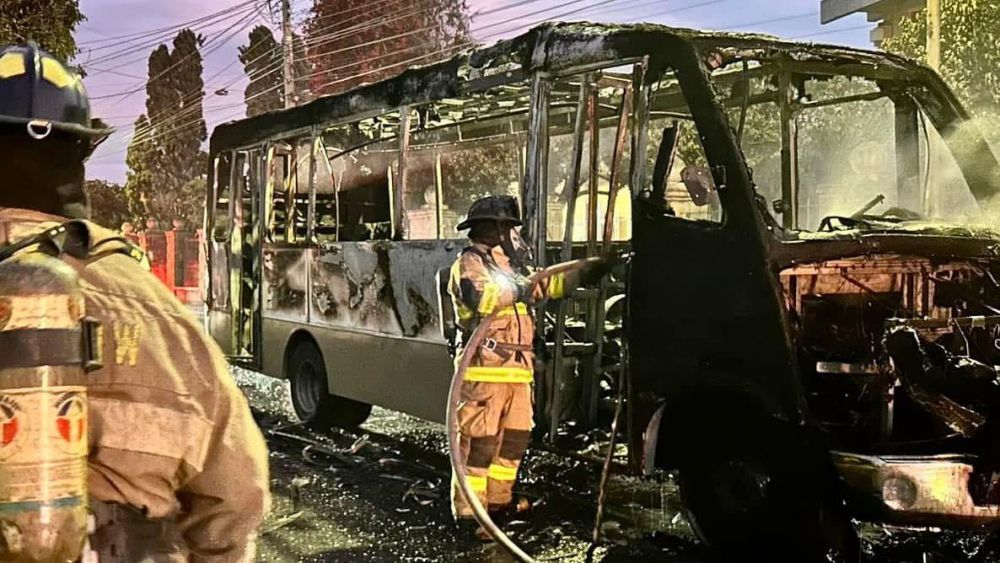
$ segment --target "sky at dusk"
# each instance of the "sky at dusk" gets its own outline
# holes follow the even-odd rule
[[[243,93],[247,80],[237,56],[237,46],[247,43],[248,30],[260,23],[280,30],[264,8],[268,0],[256,2],[263,8],[258,12],[241,6],[246,0],[81,0],[80,5],[87,19],[77,30],[77,41],[82,51],[76,61],[88,68],[85,83],[92,98],[95,116],[103,118],[119,130],[97,151],[88,165],[88,176],[123,183],[125,176],[125,152],[132,134],[132,123],[145,108],[145,85],[148,53],[160,42],[170,43],[173,27],[231,7],[235,10],[214,20],[195,24],[195,29],[205,37],[205,117],[209,127],[244,116]],[[869,47],[868,33],[872,26],[863,15],[855,15],[824,26],[819,23],[819,0],[467,0],[474,39],[487,44],[514,35],[543,20],[583,20],[628,23],[645,21],[683,27],[762,32],[795,39]],[[293,0],[292,10],[298,23],[304,21],[313,0]],[[115,38],[156,30],[143,38],[124,40]]]

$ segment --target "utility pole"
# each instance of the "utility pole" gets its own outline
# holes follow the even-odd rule
[[[285,108],[289,108],[295,106],[293,71],[294,73],[293,58],[292,29],[290,0],[281,0],[282,24],[283,73],[284,93]]]
[[[941,57],[941,0],[927,0],[927,64],[936,71],[940,71]]]

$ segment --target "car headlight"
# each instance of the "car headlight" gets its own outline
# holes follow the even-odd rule
[[[882,486],[882,497],[883,501],[890,509],[897,510],[906,510],[914,506],[917,500],[918,494],[917,486],[912,480],[905,476],[899,475],[895,475],[884,480]]]

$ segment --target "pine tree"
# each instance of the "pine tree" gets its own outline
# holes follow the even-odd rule
[[[177,218],[190,225],[200,225],[207,157],[200,147],[207,137],[202,105],[203,99],[202,58],[199,49],[203,39],[189,30],[182,30],[174,40],[172,50],[163,44],[152,52],[149,59],[146,103],[148,119],[140,118],[127,157],[130,176],[126,186],[127,192],[136,194],[141,206],[139,217],[155,218],[164,226]]]
[[[32,41],[62,60],[71,60],[78,52],[73,33],[77,25],[86,19],[79,9],[79,0],[1,0],[0,5],[0,44],[22,43]]]
[[[166,177],[172,185],[181,186],[202,174],[206,168],[206,158],[201,148],[207,137],[207,128],[203,116],[204,83],[202,75],[203,71],[202,57],[199,48],[204,39],[189,30],[180,31],[174,42],[174,49],[171,56],[173,67],[169,73],[174,94],[178,100],[172,111],[184,117],[170,121],[170,134],[166,136],[164,144],[171,165],[168,169]]]
[[[239,60],[244,64],[244,69],[250,80],[245,92],[247,115],[249,117],[276,110],[284,107],[284,94],[282,84],[282,59],[281,46],[275,39],[270,29],[264,26],[257,26],[250,32],[248,45],[239,47]]]
[[[345,91],[365,83],[371,83],[401,73],[409,67],[430,64],[452,56],[457,48],[467,44],[469,33],[467,10],[464,0],[435,0],[423,8],[397,4],[383,13],[372,13],[367,0],[314,0],[306,26],[306,44],[311,71],[311,90],[316,95],[327,95]]]
[[[147,216],[145,206],[142,200],[144,196],[153,190],[153,178],[152,169],[155,164],[153,160],[154,144],[144,140],[145,136],[140,137],[138,133],[133,138],[128,147],[126,157],[127,170],[124,191],[124,196],[130,218],[137,223],[143,222]],[[149,120],[145,115],[141,115],[136,120],[134,130],[140,132],[149,130]]]

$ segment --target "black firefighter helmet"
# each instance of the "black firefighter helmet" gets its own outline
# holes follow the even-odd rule
[[[512,223],[515,227],[522,225],[519,206],[516,198],[508,195],[493,195],[476,200],[471,206],[467,218],[456,227],[459,231],[471,228],[473,224],[479,221],[492,221]]]
[[[13,45],[0,48],[0,124],[25,128],[26,134],[36,139],[46,138],[52,131],[62,132],[81,140],[84,155],[89,155],[97,145],[109,136],[112,130],[99,120],[92,120],[89,101],[80,77],[52,55],[39,48],[33,42],[26,45]]]

